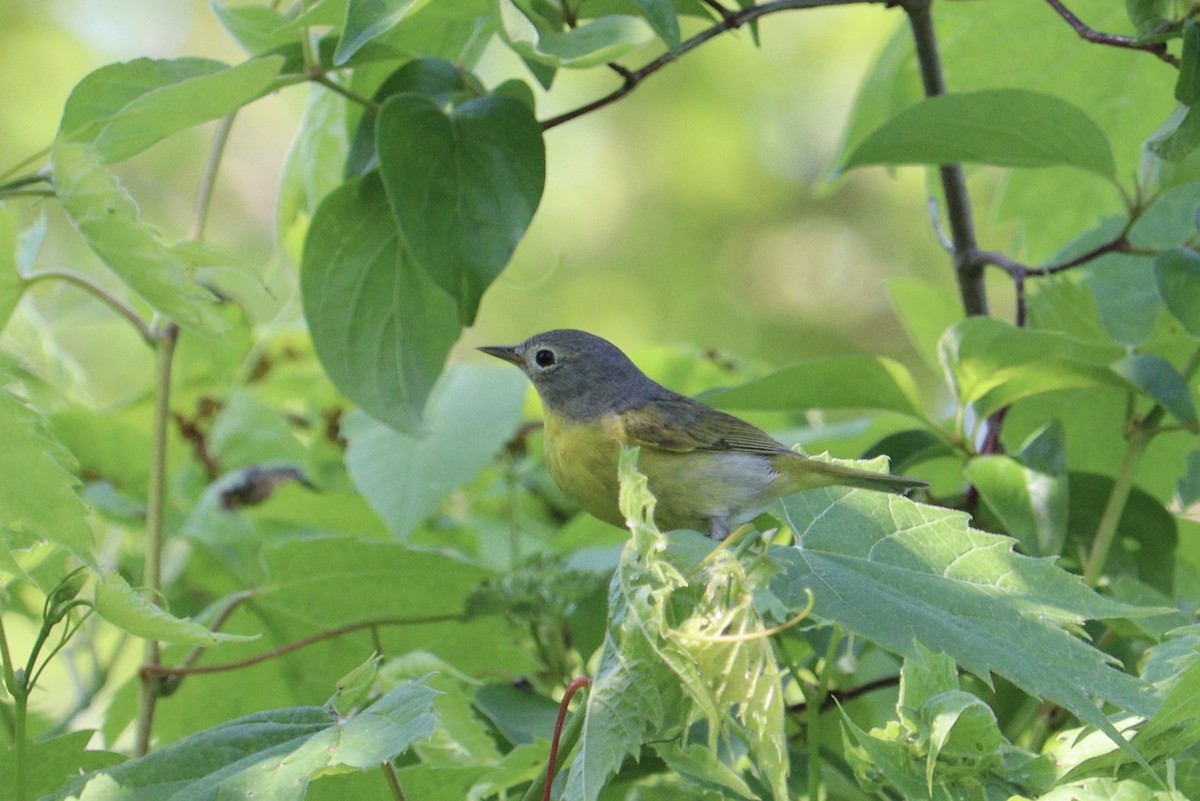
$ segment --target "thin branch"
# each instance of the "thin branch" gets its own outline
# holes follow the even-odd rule
[[[244,602],[252,598],[257,594],[257,590],[244,590],[229,597],[209,626],[214,631],[219,630],[239,606]],[[207,646],[195,646],[185,657],[179,666],[185,669],[190,668],[195,664],[207,649]],[[168,695],[176,691],[182,682],[182,675],[168,677],[163,683],[163,694]]]
[[[393,764],[389,761],[383,763],[382,768],[390,790],[395,801],[407,801],[399,780],[398,774]]]
[[[724,33],[737,29],[750,22],[769,14],[791,10],[866,3],[886,4],[891,0],[774,0],[724,15],[721,21],[682,42],[677,53],[666,52],[638,69],[626,72],[622,85],[608,94],[574,109],[541,121],[542,131],[548,130],[614,103],[629,94],[646,78],[702,44]]]
[[[144,680],[165,676],[181,676],[225,672],[236,670],[262,663],[315,644],[366,629],[385,626],[403,626],[466,621],[466,613],[449,613],[439,615],[405,618],[384,618],[359,622],[323,631],[317,634],[295,641],[246,659],[230,662],[198,666],[167,667],[160,664],[148,663],[143,665],[139,671]]]
[[[969,315],[987,315],[988,307],[984,277],[984,265],[976,259],[978,249],[974,228],[973,213],[962,167],[958,163],[939,166],[939,174],[945,198],[955,270],[964,311]],[[902,0],[901,4],[909,19],[926,96],[931,98],[947,92],[929,0]]]
[[[858,686],[841,690],[830,690],[823,701],[821,707],[822,712],[827,711],[837,704],[846,702],[878,690],[898,685],[900,681],[900,675],[895,675],[881,678]],[[798,714],[806,713],[807,703],[798,703],[790,706],[789,711]]]
[[[1177,68],[1181,65],[1179,59],[1169,53],[1166,44],[1162,42],[1143,42],[1135,37],[1099,32],[1084,23],[1059,0],[1046,0],[1059,16],[1063,18],[1082,39],[1093,43],[1126,49],[1143,51],[1150,53],[1162,61]]]
[[[309,80],[339,94],[373,112],[378,112],[380,104],[371,99],[354,92],[332,80],[322,71],[313,71],[307,75]]]
[[[147,344],[153,344],[155,337],[149,326],[133,308],[112,294],[105,288],[84,274],[69,269],[47,269],[28,276],[24,280],[29,284],[51,280],[59,280],[76,285],[106,304],[129,322]]]

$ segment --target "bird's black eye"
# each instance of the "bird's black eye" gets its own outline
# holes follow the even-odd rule
[[[535,363],[542,368],[547,368],[555,364],[555,355],[553,351],[544,348],[538,350],[535,355]]]

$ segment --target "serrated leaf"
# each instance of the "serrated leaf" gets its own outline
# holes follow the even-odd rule
[[[395,221],[416,264],[458,303],[460,321],[471,325],[484,292],[505,266],[529,224],[541,198],[545,176],[545,153],[541,130],[530,108],[513,98],[488,96],[472,99],[447,110],[430,97],[404,93],[389,98],[377,114],[376,135],[381,174]]]
[[[220,334],[229,326],[214,308],[212,295],[190,279],[175,256],[154,230],[140,221],[138,208],[113,175],[105,170],[97,153],[87,146],[58,139],[55,144],[53,154],[56,193],[72,223],[84,238],[88,245],[117,276],[147,302],[183,327],[208,334]]]
[[[845,160],[844,168],[874,164],[947,164],[965,162],[1014,167],[1074,166],[1110,179],[1116,174],[1112,149],[1104,132],[1084,111],[1057,96],[1020,89],[996,89],[969,93],[947,94],[927,98],[899,112],[857,146]]]
[[[195,58],[167,60],[142,59],[104,66],[86,76],[74,88],[68,98],[60,126],[61,139],[89,144],[105,164],[121,161],[142,151],[172,134],[203,122],[221,117],[260,97],[272,88],[283,64],[282,56],[272,56],[247,61],[231,67],[217,61]]]
[[[885,409],[916,417],[921,417],[919,396],[912,376],[903,365],[884,357],[850,356],[818,360],[796,364],[734,388],[720,390],[704,395],[704,401],[718,408],[733,409],[794,411],[809,409]]]
[[[419,432],[424,404],[460,331],[455,303],[405,256],[383,187],[376,174],[343,185],[326,196],[314,216],[307,235],[300,278],[303,306],[317,354],[332,383],[370,414],[400,431]]]
[[[198,646],[210,646],[222,642],[243,642],[256,639],[257,635],[249,636],[215,632],[187,618],[178,618],[148,600],[131,587],[119,573],[113,572],[104,576],[97,582],[93,607],[99,615],[122,630],[146,639]]]
[[[517,427],[527,387],[524,375],[514,370],[461,366],[447,371],[431,394],[425,418],[426,430],[422,435],[403,434],[386,427],[362,413],[352,413],[343,422],[343,432],[349,443],[345,461],[352,480],[396,537],[405,538],[453,490],[474,478],[495,456]]]
[[[87,519],[88,511],[76,493],[79,481],[67,467],[74,465],[74,458],[60,443],[49,435],[45,421],[5,389],[0,388],[0,440],[4,445],[0,450],[0,531],[3,535],[1,543],[7,548],[26,548],[41,540],[66,548],[85,564],[97,568],[93,556],[94,535]]]
[[[946,654],[967,670],[988,682],[992,674],[1003,676],[1030,694],[1056,702],[1115,739],[1120,736],[1095,702],[1104,699],[1136,714],[1152,714],[1158,699],[1145,683],[1112,667],[1111,658],[1061,628],[1078,626],[1086,617],[1138,616],[1148,612],[1102,598],[1048,560],[1014,554],[1011,539],[968,529],[966,514],[917,504],[902,497],[841,490],[819,490],[786,497],[774,512],[797,533],[797,547],[772,551],[784,572],[769,585],[776,595],[795,606],[806,587],[815,594],[815,615],[834,621],[891,651],[911,655],[914,641]]]
[[[1161,357],[1144,353],[1131,355],[1112,365],[1113,372],[1127,380],[1145,394],[1159,403],[1181,423],[1194,430],[1198,425],[1195,403],[1186,379],[1171,364]]]
[[[88,801],[141,801],[152,798],[186,798],[192,801],[216,801],[235,795],[275,801],[298,801],[304,798],[310,781],[328,772],[373,769],[407,751],[411,745],[432,733],[436,718],[432,710],[435,692],[417,681],[402,684],[347,721],[338,724],[323,707],[298,707],[255,713],[200,732],[134,760],[72,780],[56,799],[76,798]]]
[[[1167,308],[1191,335],[1200,337],[1200,256],[1194,250],[1178,248],[1166,251],[1157,257],[1154,263],[1154,271],[1159,294]]]

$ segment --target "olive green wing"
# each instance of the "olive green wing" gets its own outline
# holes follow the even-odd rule
[[[645,446],[676,452],[713,451],[766,455],[775,455],[790,450],[758,428],[738,418],[683,396],[656,398],[639,409],[629,410],[621,414],[626,444]]]

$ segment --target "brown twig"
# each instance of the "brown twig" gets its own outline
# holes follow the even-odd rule
[[[1162,61],[1177,68],[1181,65],[1179,59],[1169,52],[1164,42],[1143,42],[1135,37],[1112,34],[1097,31],[1084,23],[1059,0],[1047,0],[1047,2],[1061,18],[1065,20],[1082,39],[1093,43],[1126,49],[1136,50],[1150,53]]]
[[[833,690],[827,693],[820,707],[821,711],[826,711],[836,704],[843,703],[872,692],[889,687],[898,685],[900,681],[900,675],[881,678],[855,687],[842,690]],[[807,708],[807,703],[798,703],[790,706],[789,710],[796,714],[804,714]]]
[[[616,102],[630,93],[646,78],[702,44],[724,33],[737,29],[758,18],[780,11],[864,3],[886,4],[890,0],[774,0],[735,12],[729,12],[723,16],[721,21],[682,42],[677,53],[666,52],[637,70],[628,70],[622,67],[617,71],[624,70],[621,86],[604,96],[571,110],[542,121],[540,125],[543,131],[548,130]]]
[[[139,672],[144,680],[164,676],[184,676],[188,675],[226,672],[252,666],[287,654],[314,644],[366,629],[388,626],[404,626],[466,621],[466,613],[448,613],[446,614],[403,618],[393,617],[363,621],[327,630],[242,660],[208,665],[170,667],[154,664],[144,664]]]

